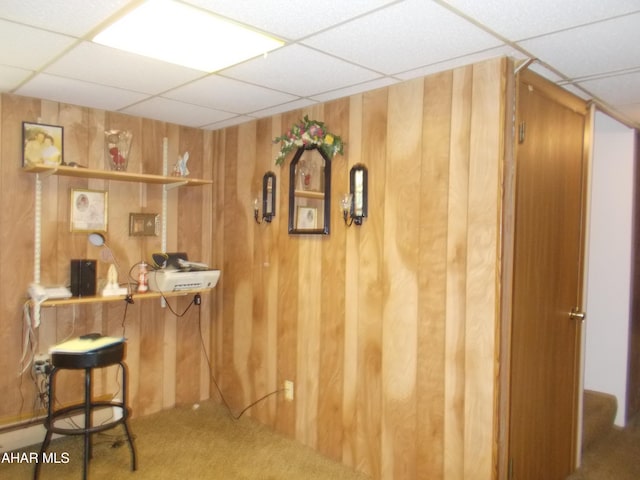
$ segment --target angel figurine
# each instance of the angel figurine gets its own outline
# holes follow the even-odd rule
[[[175,165],[173,171],[173,175],[176,176],[184,177],[188,176],[190,172],[187,167],[187,162],[189,158],[189,153],[185,151],[184,155],[178,157],[178,160]]]

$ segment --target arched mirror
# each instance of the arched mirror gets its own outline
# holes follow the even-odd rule
[[[331,161],[325,153],[314,145],[298,148],[290,164],[289,215],[289,226],[288,230],[290,234],[329,234],[330,216]]]

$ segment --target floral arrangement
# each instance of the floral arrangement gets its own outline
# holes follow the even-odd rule
[[[273,143],[282,143],[282,147],[275,161],[276,165],[281,165],[288,153],[301,147],[311,145],[315,145],[327,155],[331,159],[337,154],[343,154],[343,143],[340,137],[327,131],[323,122],[311,120],[305,115],[302,121],[293,125],[284,135],[274,138]]]

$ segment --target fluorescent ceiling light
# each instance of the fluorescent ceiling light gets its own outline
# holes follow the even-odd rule
[[[122,50],[207,72],[213,72],[265,53],[282,46],[284,42],[246,28],[199,9],[170,0],[149,0],[105,29],[94,38],[94,42]]]

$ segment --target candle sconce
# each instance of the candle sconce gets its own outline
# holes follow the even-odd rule
[[[270,223],[275,216],[276,210],[276,174],[270,171],[263,176],[262,189],[262,216],[260,220],[259,211],[259,199],[255,197],[254,204],[254,218],[256,223],[260,224],[264,222]]]
[[[368,172],[365,164],[355,164],[350,171],[350,183],[349,192],[344,194],[341,200],[341,207],[345,224],[349,227],[354,223],[357,225],[362,225],[363,220],[368,214]]]

